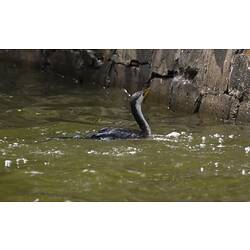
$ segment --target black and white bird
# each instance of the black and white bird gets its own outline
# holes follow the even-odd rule
[[[87,136],[86,138],[91,139],[97,139],[101,140],[110,139],[133,139],[146,138],[150,136],[151,136],[151,129],[142,112],[142,111],[141,107],[143,102],[146,98],[149,92],[149,88],[144,89],[144,90],[136,92],[132,95],[131,94],[130,96],[126,90],[125,91],[129,96],[130,100],[131,111],[133,115],[135,120],[139,126],[140,130],[132,130],[125,128],[104,128],[97,132],[98,133],[93,133]]]

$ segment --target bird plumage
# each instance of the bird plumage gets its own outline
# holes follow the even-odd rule
[[[151,134],[151,129],[142,112],[141,107],[142,104],[149,92],[149,89],[144,89],[146,90],[136,92],[131,96],[130,97],[130,101],[131,111],[140,129],[140,131],[136,130],[132,130],[125,128],[104,128],[100,130],[96,133],[89,134],[86,138],[91,139],[98,139],[102,140],[113,139],[132,139],[145,138],[150,136]]]

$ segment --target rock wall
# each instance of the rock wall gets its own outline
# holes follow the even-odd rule
[[[178,112],[208,114],[223,120],[250,122],[250,50],[244,49],[215,49],[165,50],[161,49],[157,50],[150,49],[146,50],[124,49],[108,49],[106,50],[5,50],[0,51],[0,60],[17,60],[33,64],[40,65],[43,70],[55,72],[62,74],[70,74],[81,82],[94,82],[106,87],[117,86],[126,87],[132,91],[150,85],[155,97],[159,99],[164,100],[171,110]]]
[[[113,64],[110,76],[113,84],[121,84],[126,87],[130,83],[136,85],[149,84],[158,97],[163,96],[170,109],[174,111],[192,113],[209,114],[214,116],[219,119],[250,122],[250,104],[249,100],[250,94],[250,71],[249,62],[250,54],[249,50],[225,50],[222,49],[218,50],[116,50],[111,57]]]

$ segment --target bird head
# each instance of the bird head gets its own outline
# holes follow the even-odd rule
[[[145,101],[145,100],[148,95],[150,91],[150,88],[147,88],[141,91],[136,92],[131,96],[130,97],[130,103],[133,104],[137,103],[140,104],[144,101]]]

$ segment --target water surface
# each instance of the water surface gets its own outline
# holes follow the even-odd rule
[[[47,139],[52,137],[71,136],[82,134],[108,126],[136,128],[136,125],[130,113],[128,101],[121,89],[103,89],[91,83],[81,86],[73,79],[57,75],[49,75],[38,71],[18,68],[11,65],[0,66],[0,201],[250,201],[250,144],[249,139],[250,127],[245,125],[222,124],[222,122],[204,121],[196,115],[178,115],[168,110],[167,106],[162,102],[157,102],[149,97],[143,108],[152,128],[153,134],[151,139],[105,141],[66,139]]]

